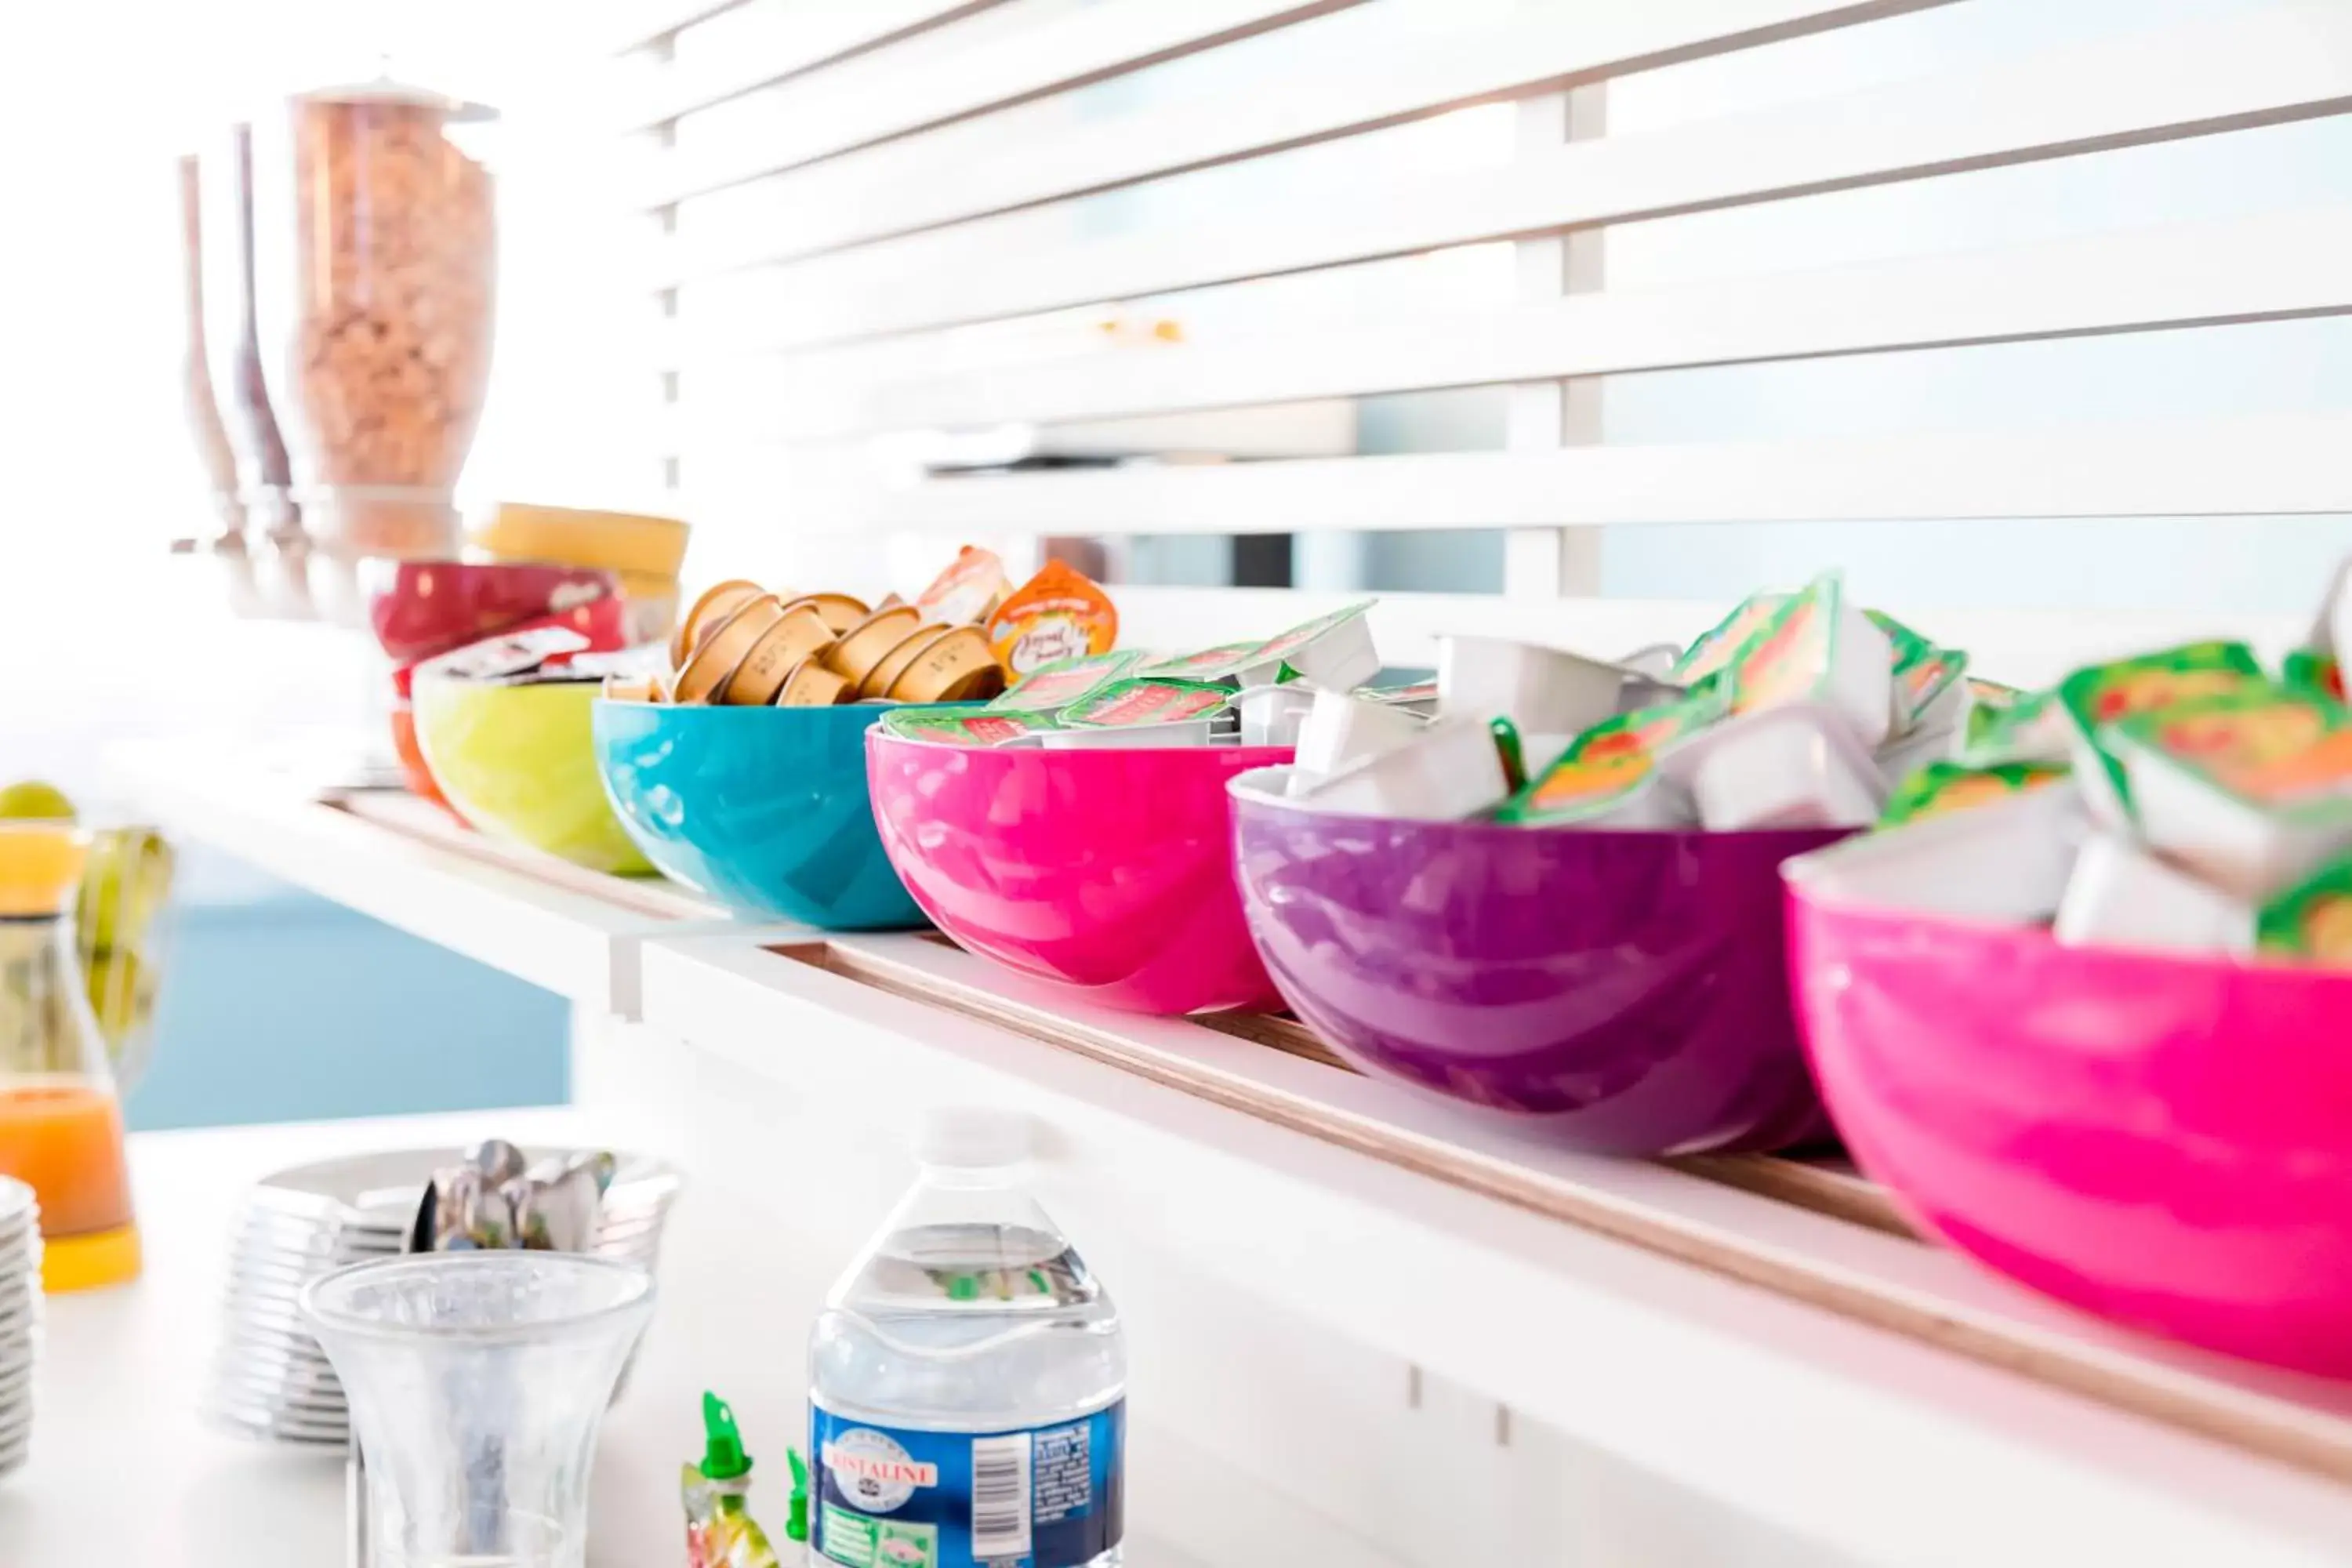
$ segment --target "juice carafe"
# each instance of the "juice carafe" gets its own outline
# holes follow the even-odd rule
[[[43,1283],[51,1292],[93,1288],[134,1279],[141,1268],[124,1157],[122,1121],[104,1045],[79,964],[71,914],[88,852],[89,837],[61,823],[0,823],[0,1172],[30,1184],[38,1198],[45,1245]]]

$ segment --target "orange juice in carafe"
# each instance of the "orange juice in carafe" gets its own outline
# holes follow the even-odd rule
[[[122,1120],[101,1035],[89,1005],[73,938],[71,912],[88,848],[88,837],[64,823],[0,823],[0,1172],[31,1184],[39,1202],[44,1239],[44,1284],[54,1292],[127,1281],[139,1272],[140,1254],[124,1158]]]

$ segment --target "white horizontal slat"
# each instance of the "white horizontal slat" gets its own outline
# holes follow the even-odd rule
[[[1218,224],[1105,237],[989,265],[940,269],[919,256],[829,257],[761,271],[774,307],[745,316],[730,340],[738,350],[793,348],[1275,275],[1448,245],[1606,226],[2352,111],[2352,8],[2328,0],[2298,0],[2255,12],[2038,55],[2022,61],[1645,134],[1579,142],[1507,164],[1401,184],[1367,184]],[[932,186],[951,200],[1032,161],[1006,159]],[[1108,131],[1038,151],[1044,166],[1091,156]],[[1677,6],[1642,24],[1657,32],[1685,15]]]
[[[1004,0],[862,0],[856,5],[808,5],[782,49],[722,56],[695,67],[677,65],[667,70],[641,105],[627,115],[624,122],[628,129],[652,129],[699,109],[709,107],[992,6]]]
[[[971,371],[877,386],[862,398],[842,396],[843,380],[803,361],[778,362],[778,399],[764,409],[772,428],[802,439],[880,430],[1068,421],[1444,387],[2352,312],[2352,206],[2339,205],[2228,222],[2114,233],[2084,239],[1642,292],[1609,292],[1514,310],[1377,320],[1232,344],[1092,354],[1013,368]]]
[[[2303,642],[2309,617],[2236,614],[1948,609],[1903,603],[1885,605],[1941,644],[1967,650],[1976,673],[2029,689],[2051,685],[2074,668],[2146,649],[2221,636],[2246,640],[2267,660]],[[1573,598],[1549,601],[1505,598],[1497,595],[1381,595],[1370,616],[1382,660],[1391,667],[1433,667],[1438,636],[1464,632],[1510,637],[1611,658],[1659,641],[1686,643],[1719,621],[1731,606],[1711,602]],[[1119,612],[1122,646],[1174,650],[1265,637],[1370,595],[1257,589],[1157,588],[1121,584],[1111,589]]]
[[[1024,100],[1071,88],[1359,4],[1364,0],[1105,0],[1097,5],[942,58],[912,67],[891,81],[889,91],[858,95],[790,133],[668,159],[642,205],[657,206]]]
[[[811,170],[772,182],[773,218],[710,243],[683,234],[670,247],[662,283],[763,261],[782,261],[1344,135],[1464,104],[1523,93],[1583,75],[1604,77],[1706,50],[1740,48],[1767,38],[1850,25],[1895,7],[1681,1],[1674,5],[1583,7],[1570,16],[1502,18],[1435,47],[1423,36],[1389,36],[1354,52],[1337,68],[1275,92],[1253,89],[1093,126],[1085,136],[1041,139],[1017,157],[961,160],[950,136],[863,157],[874,171]],[[1311,197],[1307,204],[1315,226],[1417,214],[1425,198],[1442,198],[1440,211],[1455,209],[1449,181],[1422,181],[1356,190],[1352,209]],[[1253,250],[1265,243],[1255,223],[1213,226],[1213,233]],[[1286,214],[1267,214],[1266,229],[1295,236],[1299,226]],[[1397,250],[1448,241],[1436,238],[1391,246]],[[1186,245],[1185,254],[1206,258],[1218,253]],[[812,184],[816,199],[797,199]]]
[[[614,0],[604,8],[612,19],[606,30],[611,53],[624,54],[663,42],[680,30],[743,5],[748,0]]]
[[[2352,411],[2168,424],[1797,442],[1602,447],[1539,454],[1465,453],[1201,466],[1131,466],[1115,470],[933,479],[844,499],[856,531],[1017,531],[1056,533],[1259,533],[1328,528],[1379,530],[1525,527],[1663,522],[2352,513]]]

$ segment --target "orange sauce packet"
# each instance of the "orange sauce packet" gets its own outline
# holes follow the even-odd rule
[[[955,559],[920,595],[916,603],[925,620],[951,626],[982,625],[1000,606],[1011,586],[1000,558],[992,552],[966,544]]]
[[[1033,579],[1003,601],[988,621],[987,633],[998,662],[1017,678],[1054,662],[1110,652],[1118,632],[1117,610],[1099,586],[1061,561],[1049,561]]]

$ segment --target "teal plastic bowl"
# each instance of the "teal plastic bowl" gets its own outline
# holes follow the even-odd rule
[[[743,913],[836,931],[913,929],[929,923],[891,868],[878,839],[869,801],[864,735],[885,705],[866,703],[824,708],[678,706],[598,700],[593,706],[593,731],[603,784],[631,841],[666,875]]]

